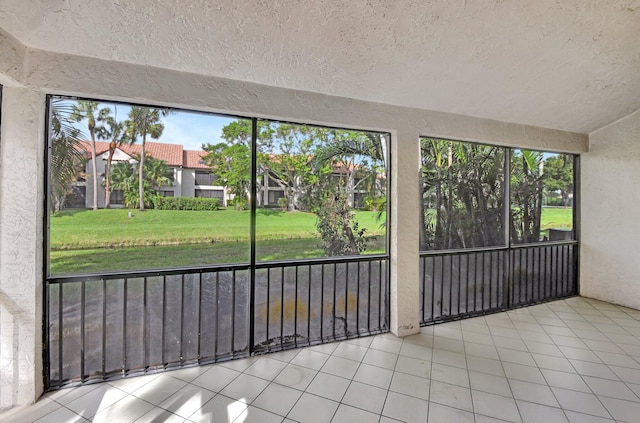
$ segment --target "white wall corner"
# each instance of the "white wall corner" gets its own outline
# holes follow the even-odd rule
[[[581,193],[580,290],[581,295],[633,308],[640,309],[640,280],[638,276],[637,255],[638,241],[640,237],[640,226],[638,220],[640,205],[638,190],[640,183],[640,150],[640,110],[590,134],[590,151],[581,156]]]
[[[35,401],[43,392],[42,331],[43,301],[43,207],[44,123],[45,97],[43,93],[28,88],[4,87],[2,106],[2,143],[0,150],[0,240],[0,408],[29,404]]]
[[[0,28],[0,84],[7,86],[18,86],[22,83],[24,72],[24,62],[26,55],[26,49],[23,44]]]

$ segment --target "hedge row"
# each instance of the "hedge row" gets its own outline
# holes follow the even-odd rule
[[[219,209],[220,205],[220,199],[216,198],[199,198],[177,197],[155,197],[153,201],[154,203],[154,208],[158,210],[182,210],[205,211],[214,211]]]

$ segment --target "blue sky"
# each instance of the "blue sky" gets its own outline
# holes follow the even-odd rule
[[[182,144],[184,149],[191,150],[201,150],[202,143],[210,143],[215,144],[223,141],[221,137],[223,127],[235,119],[203,113],[176,111],[167,116],[162,118],[165,128],[161,137],[157,140],[151,140],[149,141],[177,144]],[[100,108],[105,107],[110,107],[112,115],[117,112],[117,119],[120,121],[125,120],[130,110],[130,106],[122,104],[100,103]],[[86,121],[82,121],[78,123],[78,127],[86,133]],[[76,103],[70,101],[71,104]]]
[[[203,143],[210,143],[215,144],[223,141],[221,137],[223,127],[234,120],[213,115],[185,112],[177,112],[163,118],[165,128],[162,137],[157,141],[171,143],[182,144],[186,150],[200,150]]]

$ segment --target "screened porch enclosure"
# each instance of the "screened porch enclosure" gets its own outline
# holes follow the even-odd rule
[[[443,139],[424,137],[420,139],[423,188],[423,231],[421,235],[420,268],[420,323],[425,325],[519,307],[578,294],[578,253],[576,204],[579,158],[574,155],[517,149]]]
[[[49,189],[57,200],[47,217],[49,229],[45,297],[45,385],[51,389],[240,358],[259,354],[376,334],[389,331],[389,263],[387,229],[389,134],[166,109],[145,106],[50,96]],[[78,178],[70,172],[62,174],[60,163],[92,175],[86,141],[79,157],[64,156],[62,146],[78,149],[74,141],[88,112],[99,110],[112,128],[130,125],[130,120],[115,121],[125,111],[131,119],[138,113],[151,114],[160,126],[176,115],[220,132],[218,143],[210,142],[198,150],[160,138],[147,142],[147,160],[155,166],[138,168],[140,134],[117,144],[115,152],[108,152],[106,143],[96,143],[104,161],[119,154],[127,159],[103,167],[101,195],[107,194],[107,185],[123,190],[126,211],[106,208],[96,211],[69,208],[65,202],[67,188]],[[195,187],[216,186],[216,203],[202,197]],[[144,176],[143,192],[145,210],[138,210],[138,172]],[[276,205],[269,198],[275,188],[280,195]],[[161,195],[167,185],[175,194],[172,198]]]
[[[188,183],[188,171],[178,178],[180,196],[144,195],[147,209],[128,213],[105,208],[96,212],[65,207],[65,184],[73,184],[75,176],[61,175],[55,164],[68,159],[57,155],[61,144],[74,146],[71,137],[54,129],[66,118],[60,104],[75,111],[101,108],[104,115],[119,106],[138,113],[154,111],[159,125],[170,113],[189,115],[183,110],[167,112],[151,107],[50,96],[51,119],[49,188],[57,193],[56,209],[46,215],[49,230],[48,269],[45,291],[45,385],[50,389],[206,364],[388,332],[391,327],[391,283],[389,221],[390,134],[202,113],[196,117],[222,129],[221,143],[203,145],[200,152],[175,144],[150,143],[148,162],[154,164],[155,178],[148,177],[146,186],[159,188],[171,183],[164,175],[178,174],[162,151],[173,148],[186,158],[183,166],[193,166],[194,185],[207,178],[223,196],[212,202],[202,197],[191,210]],[[418,288],[420,325],[486,314],[577,294],[577,254],[575,199],[576,156],[516,149],[421,137],[422,191]],[[113,185],[123,189],[127,208],[138,207],[137,157],[132,146],[121,145],[131,159],[114,164]],[[74,265],[93,254],[108,257],[101,262],[90,262],[83,268]],[[98,245],[94,234],[116,233]],[[84,149],[84,161],[66,163],[71,170],[89,161]],[[269,198],[275,188],[280,196],[275,205]],[[122,252],[134,257],[125,263]],[[140,236],[145,245],[135,245]]]

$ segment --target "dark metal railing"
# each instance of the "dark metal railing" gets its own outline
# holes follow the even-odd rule
[[[389,295],[386,258],[374,257],[359,257],[349,259],[274,264],[273,263],[256,264],[254,346],[255,353],[281,350],[388,331]]]
[[[193,365],[206,364],[267,352],[298,347],[388,331],[389,311],[388,261],[386,256],[364,256],[317,260],[255,263],[255,283],[251,283],[252,270],[248,264],[201,268],[144,271],[49,278],[45,284],[48,305],[46,366],[45,375],[47,389],[55,389],[66,385],[87,383]],[[250,313],[253,296],[254,312]],[[254,346],[250,342],[252,330]]]
[[[578,244],[576,240],[566,242],[531,244],[518,246],[431,252],[421,252],[420,257],[420,301],[421,321],[423,325],[494,312],[520,306],[566,297],[577,293],[577,258]]]
[[[421,253],[421,276],[421,323],[433,322],[467,314],[476,314],[483,311],[501,310],[504,306],[504,291],[505,267],[507,252],[504,248],[492,250],[456,251],[437,253]]]
[[[176,368],[191,364],[206,364],[249,355],[248,335],[249,271],[247,265],[189,273],[151,272],[147,275],[141,272],[119,278],[113,274],[100,279],[54,278],[47,281],[48,319],[48,388],[55,388],[72,383],[104,380],[161,369]]]
[[[509,303],[512,307],[536,303],[577,294],[577,265],[578,243],[573,242],[531,244],[513,247],[510,252],[511,260],[510,288]]]

